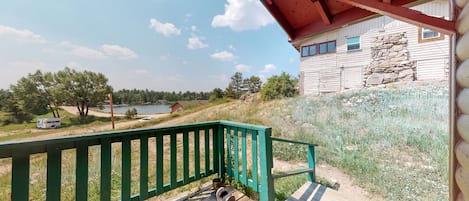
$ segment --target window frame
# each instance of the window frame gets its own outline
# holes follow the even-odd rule
[[[301,49],[300,54],[302,58],[305,57],[321,55],[331,53],[336,53],[337,45],[336,40],[330,40],[332,41],[321,42],[323,43],[318,43],[302,46],[301,45],[300,51]],[[322,53],[320,51],[320,46],[322,45],[326,45],[326,51]],[[329,45],[330,43],[334,43],[334,47],[333,50],[330,50]],[[310,54],[311,52],[311,48],[315,49],[315,54]],[[303,50],[306,48],[307,50],[307,55],[306,53],[305,55]]]
[[[418,41],[419,43],[435,41],[440,40],[444,40],[445,36],[445,35],[439,32],[435,31],[432,30],[427,28],[421,27],[419,27],[418,30]],[[430,31],[438,33],[438,35],[439,36],[435,37],[424,38],[424,34],[425,30],[430,30]]]
[[[353,37],[348,37],[346,38],[347,48],[347,52],[350,52],[357,51],[361,50],[362,46],[361,45],[362,40],[361,42],[361,36],[355,36]],[[349,43],[349,41],[348,40],[353,38],[358,38],[358,43]],[[355,45],[358,44],[358,48],[354,49],[349,49],[349,46],[354,45]]]

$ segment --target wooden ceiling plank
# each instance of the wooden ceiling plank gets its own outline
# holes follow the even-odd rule
[[[324,24],[328,25],[332,24],[332,16],[327,6],[327,5],[324,0],[316,0],[312,2],[315,6],[318,13],[321,17],[321,18],[324,23]]]
[[[319,22],[313,22],[306,26],[296,30],[295,37],[291,37],[293,45],[297,40],[301,40],[301,39],[315,34],[322,33],[333,30],[345,25],[371,17],[376,14],[372,12],[358,8],[352,8],[347,11],[334,15],[334,23],[329,25]]]
[[[422,13],[408,8],[384,3],[379,1],[359,0],[336,0],[343,3],[344,3],[379,14],[389,16],[402,21],[418,26],[423,27],[449,35],[456,32],[455,29],[455,21],[450,21],[440,18],[429,16]]]

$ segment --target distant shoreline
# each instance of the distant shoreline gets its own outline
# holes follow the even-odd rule
[[[98,117],[111,117],[111,113],[93,109],[90,108],[88,112],[88,115],[92,115]],[[154,118],[164,117],[165,116],[170,115],[169,111],[168,113],[149,114],[138,114],[137,117],[140,118],[150,116]],[[77,110],[76,106],[61,106],[61,108],[70,113],[74,114],[78,114],[78,110]],[[125,114],[119,113],[114,113],[114,117],[125,117]]]

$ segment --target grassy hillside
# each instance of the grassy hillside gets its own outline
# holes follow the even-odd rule
[[[296,140],[306,141],[319,144],[317,155],[319,162],[326,162],[342,169],[354,177],[356,184],[372,192],[382,194],[387,200],[448,200],[448,194],[447,174],[448,154],[448,89],[443,83],[436,86],[421,86],[412,88],[364,90],[327,95],[319,97],[303,97],[267,102],[241,102],[235,106],[207,113],[192,120],[199,121],[223,119],[273,126],[273,135]],[[290,160],[300,160],[299,156],[305,156],[305,151],[292,146],[287,146],[280,144],[274,144],[274,156]]]

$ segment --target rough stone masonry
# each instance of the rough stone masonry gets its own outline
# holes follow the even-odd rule
[[[414,81],[416,78],[416,61],[409,61],[409,52],[407,48],[408,40],[405,32],[403,33],[399,33],[382,36],[377,36],[371,44],[371,63],[366,68],[364,72],[364,86],[374,86],[396,82],[405,81]]]

